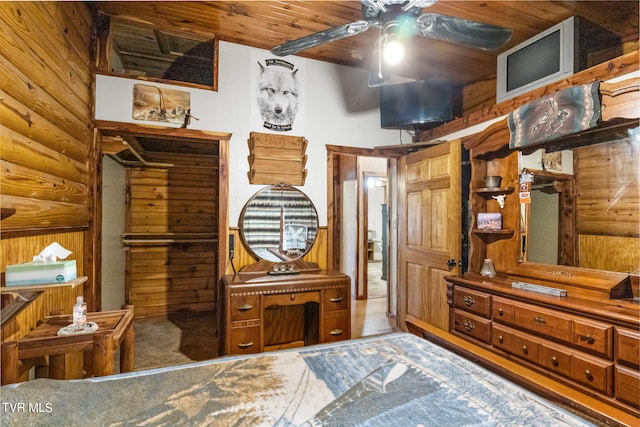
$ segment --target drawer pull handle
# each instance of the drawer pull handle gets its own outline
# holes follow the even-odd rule
[[[591,371],[587,370],[585,372],[585,376],[588,381],[593,381],[593,375],[589,372]]]
[[[522,347],[522,350],[523,354],[528,355],[529,352],[527,347],[526,345]]]
[[[559,363],[558,359],[556,358],[558,357],[553,356],[552,359],[552,363],[554,367],[558,367]]]
[[[330,331],[330,335],[331,335],[335,336],[340,335],[342,334],[342,330],[340,329],[334,329]]]
[[[254,308],[254,306],[250,304],[243,304],[243,305],[238,307],[237,309],[240,311],[246,311],[250,310]]]
[[[331,297],[330,302],[334,302],[336,303],[341,302],[343,301],[343,297],[334,297],[336,298],[332,298]]]
[[[580,336],[580,338],[581,341],[585,341],[589,344],[594,344],[595,340],[594,338],[589,335],[584,335]]]
[[[504,312],[502,308],[499,308],[498,310],[498,314],[499,316],[503,316],[504,314]]]
[[[295,294],[291,294],[290,297],[290,301],[295,301],[296,297],[296,296]]]
[[[467,332],[471,332],[475,327],[475,326],[472,321],[468,320],[464,320],[464,327]]]
[[[466,295],[468,296],[464,296],[463,300],[465,305],[467,306],[471,306],[476,303],[475,302],[474,298],[472,296]]]
[[[501,334],[498,338],[499,343],[502,344],[503,344],[504,340],[503,336]]]
[[[540,326],[547,323],[545,319],[539,316],[536,316],[532,319]]]
[[[249,342],[247,343],[239,343],[237,346],[240,348],[248,348],[254,345],[254,342]]]

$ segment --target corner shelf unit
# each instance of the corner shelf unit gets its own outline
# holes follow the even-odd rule
[[[505,187],[503,188],[480,188],[473,190],[473,193],[488,200],[492,198],[493,196],[506,195],[512,194],[515,190],[513,187]]]

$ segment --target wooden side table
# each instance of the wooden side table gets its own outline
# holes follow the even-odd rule
[[[120,372],[130,372],[134,370],[134,318],[133,305],[128,305],[125,310],[87,313],[87,322],[94,322],[99,326],[96,332],[65,336],[57,336],[58,330],[72,323],[72,315],[48,316],[29,334],[17,341],[2,343],[2,385],[19,382],[22,367],[28,366],[27,360],[45,357],[49,357],[49,377],[56,379],[74,379],[65,369],[64,357],[68,353],[85,352],[84,368],[89,376],[103,376],[113,374],[115,352],[120,347]]]

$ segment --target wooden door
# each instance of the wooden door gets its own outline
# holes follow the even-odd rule
[[[451,141],[401,157],[399,168],[399,209],[398,216],[399,248],[399,313],[401,321],[409,314],[444,330],[448,329],[449,322],[445,276],[458,273],[458,261],[461,256],[461,152],[460,141]],[[455,266],[448,267],[448,260],[455,260]]]

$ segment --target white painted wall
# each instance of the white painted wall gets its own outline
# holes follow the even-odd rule
[[[359,147],[369,147],[397,144],[397,131],[380,129],[378,89],[367,88],[368,71],[297,57],[295,62],[305,67],[305,100],[303,112],[306,116],[305,135],[309,142],[307,149],[308,160],[307,165],[308,173],[305,185],[299,188],[310,197],[317,209],[321,226],[327,225],[326,164],[326,144]],[[262,132],[262,129],[251,129],[251,108],[253,97],[251,90],[251,72],[254,54],[266,51],[220,41],[219,52],[219,82],[217,92],[157,84],[155,86],[191,91],[191,114],[200,120],[191,120],[190,129],[207,130],[232,133],[230,145],[229,194],[229,226],[236,226],[240,212],[246,201],[263,185],[250,185],[247,178],[249,153],[247,140],[251,131]],[[116,77],[99,75],[96,80],[96,119],[141,124],[160,125],[157,122],[133,121],[132,115],[133,85],[141,81]]]
[[[102,194],[102,265],[101,269],[102,283],[102,292],[101,300],[102,310],[118,310],[125,302],[124,290],[125,286],[125,274],[124,270],[125,260],[125,252],[121,245],[121,234],[125,232],[125,200],[126,190],[125,169],[114,160],[104,155],[102,166],[103,179]]]

